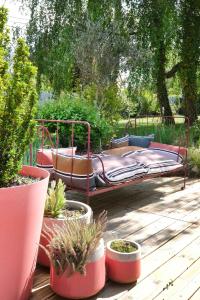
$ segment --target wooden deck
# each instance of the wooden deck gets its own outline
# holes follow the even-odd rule
[[[136,285],[123,285],[117,284],[107,281],[105,288],[97,295],[89,299],[149,300],[153,299],[160,300],[172,300],[183,299],[200,300],[200,190],[200,180],[189,180],[186,190],[181,191],[182,181],[179,177],[168,178],[157,179],[138,185],[125,188],[101,195],[92,199],[91,204],[95,214],[105,209],[108,211],[108,216],[109,220],[105,239],[120,237],[137,241],[141,244],[143,257],[142,262],[142,274]],[[48,270],[38,267],[35,277],[31,300],[42,300],[46,299],[57,300],[63,299],[52,292],[49,285],[49,279]],[[80,196],[71,194],[70,197],[80,199]]]

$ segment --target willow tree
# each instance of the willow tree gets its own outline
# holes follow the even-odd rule
[[[71,45],[74,39],[74,34],[75,28],[82,28],[83,12],[83,1],[79,0],[74,1],[68,0],[65,1],[61,0],[51,0],[53,1],[46,0],[42,1],[28,0],[22,0],[24,4],[28,5],[31,12],[31,16],[27,31],[27,39],[31,49],[32,58],[38,68],[38,79],[39,87],[42,76],[43,76],[49,81],[55,92],[59,93],[63,88],[68,89],[73,88],[75,78],[79,76],[78,71],[74,63],[74,58]]]
[[[174,1],[170,0],[143,0],[139,1],[129,1],[135,3],[133,8],[136,12],[136,16],[138,20],[136,35],[136,40],[140,48],[147,51],[151,52],[152,63],[150,64],[143,65],[143,73],[151,74],[152,77],[149,77],[149,81],[152,79],[153,86],[156,91],[160,109],[161,114],[167,116],[172,116],[172,111],[169,102],[166,80],[167,76],[166,76],[168,64],[168,54],[171,48],[174,38],[175,15],[174,14]],[[147,67],[151,68],[150,70],[146,70]]]
[[[27,36],[31,49],[32,56],[38,67],[39,79],[43,74],[49,80],[54,89],[59,92],[64,89],[71,90],[78,84],[84,85],[86,81],[83,77],[86,68],[91,68],[95,60],[97,69],[103,75],[100,64],[97,65],[98,61],[95,57],[92,60],[86,56],[95,52],[94,47],[97,45],[100,52],[95,54],[99,58],[105,56],[105,52],[103,44],[107,45],[109,41],[111,51],[106,53],[108,63],[104,69],[105,78],[109,77],[116,82],[119,70],[121,50],[125,47],[121,47],[123,20],[122,16],[122,0],[102,1],[90,0],[86,1],[82,0],[55,0],[49,1],[21,0],[28,5],[31,11],[31,19],[28,28]],[[93,34],[96,29],[98,38]],[[115,58],[112,67],[111,62],[112,58]],[[103,41],[104,36],[110,40]],[[90,53],[83,53],[91,49]]]

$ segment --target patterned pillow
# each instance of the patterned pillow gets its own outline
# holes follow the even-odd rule
[[[44,168],[50,171],[54,170],[53,169],[53,168],[52,149],[38,149],[36,156],[36,163],[37,167]],[[75,147],[70,147],[66,148],[63,148],[53,149],[55,152],[67,154],[75,154],[77,148]]]
[[[95,175],[93,171],[92,160],[82,156],[76,155],[67,155],[59,153],[52,151],[53,163],[54,172],[54,176],[56,179],[61,178],[68,187],[73,187],[78,189],[85,190],[87,189],[88,177],[89,175],[89,188],[90,190],[95,189]]]
[[[152,135],[144,136],[137,136],[133,135],[129,136],[129,146],[136,146],[146,148],[148,148],[152,140],[153,142],[154,138],[154,134],[150,134]]]
[[[117,148],[121,147],[128,146],[129,142],[129,135],[126,135],[125,137],[114,139],[111,140],[111,148]]]

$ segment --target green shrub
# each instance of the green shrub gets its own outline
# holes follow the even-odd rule
[[[112,127],[105,118],[101,117],[98,111],[84,99],[80,99],[76,97],[66,96],[60,99],[47,102],[43,104],[40,108],[38,117],[46,119],[65,120],[80,120],[89,122],[91,126],[91,147],[93,151],[100,150],[101,145],[107,144],[110,139],[112,135]],[[87,130],[86,126],[80,125],[74,125],[74,145],[78,147],[79,150],[87,150]],[[72,127],[68,125],[59,125],[59,132],[60,142],[63,147],[69,145],[71,138],[71,133]],[[49,124],[48,126],[51,131],[55,131],[55,125]]]
[[[191,129],[193,140],[193,144],[196,145],[200,145],[200,122],[198,119],[194,124]]]
[[[188,159],[190,168],[190,175],[194,175],[199,177],[200,173],[200,149],[198,148],[190,148],[189,151]]]
[[[34,124],[33,120],[36,111],[37,97],[35,85],[36,69],[29,60],[29,50],[23,39],[18,40],[17,45],[13,59],[13,62],[9,62],[9,32],[6,27],[7,17],[7,10],[1,6],[0,11],[0,187],[4,187],[10,185],[14,180],[16,175],[21,168],[22,160],[28,144],[29,144],[33,135]]]

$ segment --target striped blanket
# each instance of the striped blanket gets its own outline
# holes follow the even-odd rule
[[[103,172],[102,165],[99,159],[94,157],[93,162],[93,168],[94,172],[96,175],[96,185],[99,186],[103,186],[107,184],[119,184],[120,182],[124,182],[130,180],[131,180],[145,176],[148,172],[148,168],[146,168],[143,164],[139,163],[134,159],[130,158],[125,158],[116,156],[106,155],[102,155],[101,158],[102,161],[104,166],[104,175]]]
[[[161,149],[145,149],[141,150],[135,151],[130,151],[124,154],[123,155],[124,158],[131,158],[144,165],[148,168],[148,174],[155,174],[169,172],[183,167],[183,159],[181,155],[175,152],[167,150]]]

